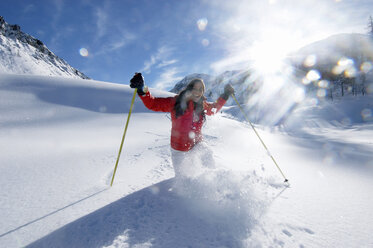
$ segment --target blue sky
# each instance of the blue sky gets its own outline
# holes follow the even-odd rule
[[[246,68],[250,59],[263,59],[267,62],[274,53],[281,56],[308,43],[339,33],[365,33],[369,15],[373,14],[373,1],[369,0],[236,0],[127,0],[120,1],[96,0],[41,0],[37,1],[4,0],[0,2],[0,14],[8,23],[20,25],[22,30],[43,41],[51,51],[93,79],[97,80],[127,84],[133,73],[139,71],[143,73],[147,84],[153,87],[168,89],[185,76],[192,73],[205,73],[216,75],[227,70]]]

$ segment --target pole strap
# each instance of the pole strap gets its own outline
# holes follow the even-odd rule
[[[113,174],[110,186],[114,185],[113,184],[114,179],[116,172],[120,157],[126,134],[130,118],[132,111],[132,110],[134,103],[137,92],[137,88],[135,88],[132,99],[130,109],[128,115],[127,120],[124,131],[120,146],[120,147],[117,158]]]
[[[236,98],[234,94],[232,94],[233,99],[234,99],[239,107],[245,118],[248,122],[259,139],[262,144],[266,150],[268,154],[280,172],[282,176],[283,176],[285,180],[284,182],[288,182],[288,179],[287,179],[277,163],[273,156],[272,156],[264,142],[259,135],[254,126],[248,118],[243,109]]]

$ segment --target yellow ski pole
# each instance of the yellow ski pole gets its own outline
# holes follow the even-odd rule
[[[120,146],[120,147],[116,162],[110,186],[114,185],[113,184],[113,183],[117,168],[121,153],[124,142],[124,141],[128,126],[134,103],[137,91],[137,88],[135,88],[132,99],[130,109],[128,115],[127,120],[124,131]]]
[[[244,111],[236,98],[234,94],[232,94],[233,99],[234,99],[239,107],[245,118],[249,123],[252,128],[259,139],[269,155],[276,166],[285,180],[284,182],[288,182],[288,179],[287,179],[277,163],[273,156],[272,156],[264,142],[261,138],[253,125],[246,115]]]

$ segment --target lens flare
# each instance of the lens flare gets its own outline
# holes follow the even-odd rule
[[[326,90],[324,89],[321,89],[317,90],[317,96],[320,98],[324,98],[326,95]]]
[[[344,70],[345,69],[341,66],[337,65],[333,67],[332,72],[334,75],[338,75],[342,73]]]
[[[348,67],[353,65],[354,63],[355,62],[351,59],[344,57],[342,57],[337,63],[339,66]]]
[[[337,65],[333,67],[332,72],[333,74],[338,75],[344,72],[344,75],[347,77],[355,77],[357,71],[354,65],[354,61],[352,59],[344,57],[343,57],[338,60]]]
[[[310,81],[316,81],[320,79],[321,77],[320,73],[316,70],[311,70],[307,73],[306,78]]]
[[[79,51],[80,55],[84,57],[87,57],[89,54],[88,50],[85,48],[81,48]]]
[[[373,83],[372,83],[368,85],[367,90],[368,93],[373,93]]]
[[[190,139],[195,139],[196,135],[195,133],[196,132],[190,131],[188,135]]]
[[[318,86],[321,88],[325,88],[324,89],[329,87],[329,81],[325,80],[321,80],[318,82]]]
[[[356,76],[357,72],[357,70],[353,67],[351,67],[347,69],[344,71],[344,74],[347,78],[351,78]]]
[[[202,18],[197,21],[197,26],[200,31],[204,31],[206,29],[208,22],[207,18]]]
[[[205,47],[209,46],[210,42],[208,39],[203,39],[201,42],[204,47],[205,45]]]
[[[362,72],[367,73],[372,70],[373,66],[372,67],[372,63],[368,62],[365,62],[361,64],[360,69]]]
[[[310,105],[312,106],[316,106],[320,103],[319,102],[317,98],[313,98],[309,100]]]
[[[317,59],[316,55],[308,55],[304,61],[303,63],[305,67],[311,67],[315,65],[317,61]]]
[[[364,108],[361,112],[361,115],[364,121],[365,119],[366,121],[372,118],[372,111],[370,109],[366,108],[365,110]]]
[[[150,187],[150,192],[154,195],[155,195],[159,194],[160,190],[159,187],[155,186],[151,186],[153,187]]]
[[[305,85],[307,85],[311,83],[311,81],[306,77],[305,76],[302,80],[302,83]]]

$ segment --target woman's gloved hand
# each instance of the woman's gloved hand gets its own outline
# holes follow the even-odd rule
[[[130,87],[133,88],[137,88],[137,91],[139,95],[144,95],[146,90],[144,86],[144,79],[141,73],[135,73],[135,74],[130,81]]]
[[[235,91],[233,87],[232,88],[231,84],[227,84],[227,86],[226,84],[224,88],[224,92],[221,96],[223,99],[228,100],[229,96],[235,93]]]
[[[235,91],[233,87],[232,88],[231,84],[227,84],[224,89],[224,94],[228,94],[231,95],[235,93]]]

